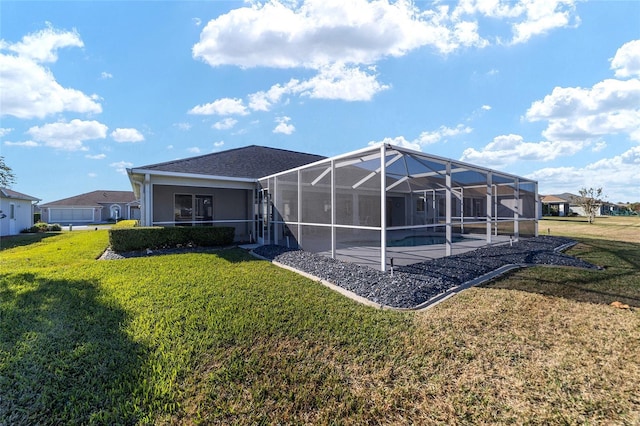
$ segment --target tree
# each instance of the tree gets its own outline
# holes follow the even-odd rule
[[[15,183],[15,176],[11,168],[4,163],[4,157],[0,156],[0,187],[7,187],[14,183]]]
[[[602,195],[602,188],[596,188],[598,189],[591,188],[587,189],[582,187],[579,192],[580,195],[574,199],[574,202],[583,209],[584,213],[588,218],[588,222],[591,224],[594,221],[596,213],[602,202],[600,199]]]

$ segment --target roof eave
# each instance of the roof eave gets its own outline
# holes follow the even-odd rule
[[[150,175],[170,177],[196,179],[204,179],[209,180],[213,179],[217,180],[237,182],[256,183],[259,179],[251,178],[246,178],[223,176],[203,174],[193,173],[174,172],[153,170],[137,168],[127,169],[131,181],[134,174],[141,175],[149,174]]]

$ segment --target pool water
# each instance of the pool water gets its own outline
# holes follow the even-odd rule
[[[445,244],[447,239],[443,236],[409,236],[399,240],[393,240],[387,241],[387,247],[411,247],[425,245]],[[455,234],[452,238],[453,243],[464,241],[464,237]]]

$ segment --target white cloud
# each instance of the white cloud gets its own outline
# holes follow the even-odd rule
[[[541,193],[547,193],[576,192],[580,187],[602,187],[609,200],[626,202],[637,201],[640,197],[640,187],[638,183],[640,179],[640,146],[635,146],[620,155],[610,158],[605,158],[581,168],[577,167],[543,168],[525,177],[538,180]]]
[[[202,21],[201,20],[201,19],[196,17],[197,18],[192,18],[192,20],[195,26],[201,26]]]
[[[302,67],[316,69],[336,63],[355,64],[371,64],[385,57],[397,57],[424,46],[430,46],[445,54],[466,47],[486,47],[491,41],[480,36],[479,18],[489,17],[511,29],[512,35],[511,43],[523,43],[535,36],[547,33],[553,29],[578,25],[579,19],[575,14],[574,0],[554,0],[488,1],[462,0],[454,9],[446,2],[435,2],[343,0],[321,0],[289,1],[269,0],[265,2],[251,2],[249,6],[237,8],[208,22],[200,34],[200,41],[193,46],[192,53],[194,58],[202,60],[212,66],[233,65],[245,68],[262,66],[280,68]],[[503,38],[499,35],[491,35],[498,43]]]
[[[101,74],[101,79],[112,79],[113,77],[113,75],[111,73],[103,71]]]
[[[607,143],[604,141],[599,141],[593,146],[592,151],[593,152],[599,152],[603,150],[607,147]]]
[[[290,135],[295,131],[295,127],[291,124],[287,124],[291,119],[290,117],[284,116],[282,117],[277,117],[275,121],[279,124],[274,128],[273,133],[279,133],[283,134]]]
[[[105,125],[96,121],[84,121],[75,119],[70,122],[60,122],[31,127],[27,132],[35,141],[44,143],[44,145],[56,149],[71,151],[82,150],[88,149],[83,144],[84,141],[95,139],[105,139],[108,127]]]
[[[110,164],[110,167],[114,168],[118,173],[125,175],[127,175],[127,171],[126,170],[127,168],[131,168],[133,165],[133,163],[124,161],[119,161],[121,162],[115,162]]]
[[[121,143],[128,142],[139,142],[144,141],[144,137],[142,133],[140,133],[137,129],[131,128],[117,128],[111,133],[111,137],[117,142]]]
[[[574,154],[582,149],[587,144],[574,141],[563,141],[551,142],[547,141],[537,142],[525,142],[522,136],[513,134],[499,136],[480,150],[473,148],[468,148],[464,150],[460,160],[493,168],[501,168],[519,161],[527,160],[544,162],[545,161],[550,161],[561,156],[565,156]]]
[[[43,118],[49,115],[67,111],[83,113],[99,113],[103,111],[96,95],[89,96],[78,90],[62,87],[56,80],[50,70],[40,64],[47,62],[54,62],[58,59],[57,50],[63,47],[83,47],[82,42],[76,32],[63,32],[50,27],[39,32],[25,36],[20,43],[11,44],[6,42],[0,43],[0,50],[7,50],[17,53],[17,55],[0,53],[0,73],[2,77],[0,81],[0,115],[10,115],[21,119],[38,118]]]
[[[418,151],[421,151],[421,146],[416,140],[412,141],[408,141],[404,136],[398,136],[393,138],[387,137],[380,141],[371,141],[367,144],[370,146],[378,146],[382,144],[388,144],[397,146]]]
[[[492,109],[492,107],[488,105],[482,105],[481,109],[485,111],[488,111]]]
[[[30,148],[40,146],[37,142],[29,140],[29,141],[18,142],[6,141],[3,143],[7,146],[14,146],[25,147]]]
[[[100,160],[106,158],[106,155],[102,153],[101,154],[91,155],[88,154],[84,156],[89,159]]]
[[[449,137],[454,137],[459,135],[472,133],[473,129],[467,126],[461,125],[463,124],[459,124],[454,128],[450,128],[445,126],[441,126],[438,130],[429,132],[422,132],[416,141],[420,146],[436,143]]]
[[[222,98],[210,103],[193,107],[188,113],[198,115],[219,115],[223,116],[228,115],[247,115],[248,113],[241,99]]]
[[[87,172],[87,176],[90,178],[96,178],[98,175],[97,174],[93,172],[89,172],[88,174]]]
[[[201,152],[200,148],[196,147],[189,147],[191,148],[187,148],[188,153],[197,154],[201,153]]]
[[[215,148],[220,148],[224,145],[224,141],[217,141],[219,142],[214,142],[214,144],[213,144]]]
[[[474,130],[466,125],[458,124],[457,126],[453,127],[442,126],[438,129],[434,131],[424,131],[416,138],[412,140],[408,140],[403,136],[398,136],[393,138],[387,137],[380,141],[370,141],[369,146],[377,145],[381,143],[395,145],[409,149],[421,151],[424,146],[439,142],[448,138],[470,133]]]
[[[272,86],[269,90],[256,92],[249,95],[249,108],[255,111],[269,111],[274,104],[280,102],[282,98],[288,95],[295,95],[308,97],[316,99],[322,99],[352,101],[370,101],[379,91],[387,90],[390,86],[378,83],[375,67],[368,67],[367,71],[356,67],[347,66],[341,63],[338,63],[321,68],[317,75],[307,80],[301,81],[297,79],[292,79],[284,85],[278,84]]]
[[[236,119],[230,118],[226,118],[213,124],[212,127],[218,130],[225,130],[233,128],[238,121]]]
[[[487,42],[478,36],[475,20],[451,20],[446,7],[436,5],[433,10],[421,11],[408,1],[389,2],[385,0],[372,2],[364,0],[307,0],[298,5],[294,2],[281,2],[273,0],[233,10],[210,21],[201,32],[200,41],[192,47],[193,57],[214,66],[229,64],[241,67],[252,67],[263,66],[281,68],[304,67],[318,69],[334,63],[357,64],[369,64],[385,57],[401,56],[414,49],[427,45],[431,45],[442,52],[447,53],[463,46],[484,46]]]
[[[0,137],[4,137],[5,136],[14,130],[13,128],[0,128]]]
[[[579,18],[573,24],[571,19],[575,9],[574,0],[539,0],[535,1],[522,2],[525,6],[526,19],[513,25],[513,29],[514,35],[512,43],[520,43],[525,42],[534,36],[548,33],[550,30],[579,24]]]
[[[526,42],[535,36],[545,34],[554,29],[575,26],[580,23],[579,17],[575,16],[575,0],[528,0],[512,1],[490,0],[485,1],[471,0],[461,0],[452,13],[452,19],[456,21],[466,16],[473,17],[482,16],[505,22],[511,28],[512,38],[508,43],[513,44]]]
[[[183,131],[189,131],[192,127],[193,126],[189,123],[185,122],[180,122],[182,123],[174,123],[173,126]]]
[[[549,124],[543,135],[550,140],[579,140],[590,139],[609,134],[628,134],[631,139],[640,142],[640,79],[622,80],[608,79],[594,85],[591,89],[557,87],[541,101],[534,102],[526,113],[526,119],[533,121],[548,120]]]
[[[624,44],[623,46],[619,48],[611,62],[611,69],[615,71],[615,76],[621,78],[636,76],[640,76],[640,40],[634,40]]]
[[[49,23],[47,28],[32,34],[25,35],[20,42],[8,45],[7,49],[16,53],[20,57],[31,60],[38,63],[51,63],[56,62],[58,58],[57,53],[58,49],[66,47],[85,47],[79,35],[75,30],[71,32],[67,31],[56,30]]]
[[[351,101],[370,101],[374,95],[381,91],[388,89],[389,85],[383,85],[377,81],[377,76],[366,72],[356,67],[348,67],[343,64],[340,63],[322,68],[316,76],[304,82],[299,83],[291,87],[292,92],[298,92],[302,95],[318,99],[327,99]]]
[[[249,95],[249,108],[256,111],[268,111],[272,105],[280,101],[283,96],[287,94],[297,93],[296,87],[299,87],[299,80],[295,79],[291,79],[288,83],[283,86],[279,84],[274,85],[267,91],[260,91]]]

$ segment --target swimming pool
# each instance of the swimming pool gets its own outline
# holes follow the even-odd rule
[[[387,247],[412,247],[417,246],[428,245],[445,244],[447,239],[443,236],[426,236],[410,236],[397,240],[391,240],[387,241]],[[462,236],[458,235],[454,235],[452,238],[452,243],[460,242],[466,239]]]

